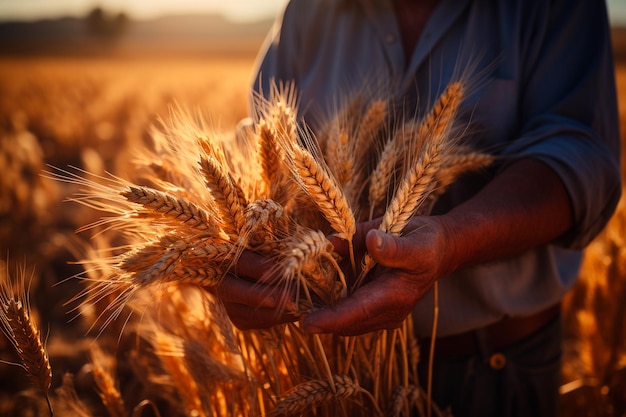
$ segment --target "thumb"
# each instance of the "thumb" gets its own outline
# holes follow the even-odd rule
[[[368,252],[377,263],[383,266],[393,268],[405,269],[414,263],[412,260],[416,252],[412,247],[409,240],[407,239],[391,235],[375,229],[371,229],[366,236],[366,244]]]

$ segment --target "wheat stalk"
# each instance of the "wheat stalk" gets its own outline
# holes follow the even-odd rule
[[[187,415],[195,415],[204,417],[208,417],[204,409],[199,393],[199,388],[196,382],[190,373],[185,363],[184,358],[179,349],[177,348],[175,339],[170,335],[162,331],[155,329],[152,336],[156,352],[163,365],[173,379],[176,388],[182,400],[184,410]]]
[[[17,352],[21,362],[20,366],[25,370],[30,380],[45,396],[51,417],[53,412],[48,393],[52,379],[52,372],[47,352],[41,338],[40,332],[37,325],[31,316],[31,309],[29,299],[26,292],[23,269],[18,283],[21,289],[17,292],[14,291],[7,273],[7,279],[0,284],[0,327]]]
[[[106,359],[103,352],[96,346],[91,349],[92,367],[92,373],[96,384],[99,390],[100,397],[110,417],[124,417],[127,415],[126,410],[122,396],[117,387],[114,378],[109,369],[105,369],[104,363]]]
[[[62,385],[55,390],[57,397],[65,407],[66,407],[71,411],[72,415],[79,417],[93,417],[88,411],[90,409],[80,399],[74,387],[73,376],[70,372],[63,375]]]

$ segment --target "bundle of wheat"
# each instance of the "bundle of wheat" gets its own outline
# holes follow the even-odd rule
[[[428,214],[439,195],[463,172],[484,168],[494,160],[490,155],[474,151],[460,140],[465,128],[455,118],[466,91],[463,82],[452,82],[423,118],[393,125],[389,120],[390,106],[386,100],[353,100],[315,135],[297,118],[294,88],[274,88],[268,100],[259,100],[256,127],[237,136],[212,133],[180,111],[164,129],[153,131],[154,147],[140,149],[136,167],[144,180],[131,182],[114,176],[91,176],[85,171],[55,171],[54,178],[85,186],[72,200],[114,214],[88,227],[119,231],[126,236],[127,244],[83,262],[89,273],[88,288],[76,297],[87,304],[107,303],[100,313],[103,329],[129,306],[141,312],[142,321],[133,328],[151,350],[150,355],[160,363],[149,374],[163,385],[174,384],[183,415],[287,415],[311,413],[315,415],[358,415],[366,406],[373,415],[408,415],[413,411],[442,414],[431,402],[418,383],[417,370],[419,351],[409,315],[401,328],[346,338],[330,335],[308,335],[295,322],[261,331],[238,331],[228,320],[223,306],[214,290],[246,249],[271,258],[275,266],[263,282],[287,288],[294,297],[281,304],[301,316],[321,306],[332,305],[358,288],[375,265],[372,258],[356,259],[352,243],[357,223],[382,213],[381,231],[400,236],[412,216]],[[346,268],[327,237],[330,232],[350,245],[350,258]],[[101,367],[97,366],[102,394],[115,392]],[[122,406],[121,396],[102,398],[118,411]]]

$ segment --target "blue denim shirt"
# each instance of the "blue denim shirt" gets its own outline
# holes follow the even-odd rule
[[[336,107],[338,100],[356,91],[366,91],[392,98],[411,114],[418,114],[434,100],[451,80],[467,77],[470,93],[463,112],[474,134],[465,139],[477,147],[503,157],[499,168],[520,157],[533,157],[545,162],[559,175],[569,194],[574,214],[574,228],[559,241],[533,249],[515,258],[501,260],[461,270],[440,280],[439,336],[454,334],[492,323],[506,315],[517,316],[530,314],[557,302],[575,282],[581,258],[581,249],[597,235],[611,216],[620,197],[620,144],[613,62],[605,3],[597,0],[475,0],[443,0],[431,15],[409,60],[405,59],[397,21],[391,0],[291,0],[269,34],[259,58],[253,88],[262,94],[269,93],[271,82],[294,81],[300,94],[299,113],[313,127]],[[490,178],[470,176],[453,184],[435,209],[442,212],[470,197]],[[421,335],[430,335],[432,312],[432,294],[427,294],[415,307],[416,332]]]

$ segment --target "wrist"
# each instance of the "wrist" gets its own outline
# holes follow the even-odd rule
[[[453,216],[449,215],[432,216],[432,220],[437,223],[439,249],[441,260],[441,266],[440,277],[446,276],[454,272],[458,269],[468,265],[471,258],[470,252],[471,244],[471,240],[466,233],[463,232],[465,223]]]
[[[419,239],[421,248],[424,259],[430,259],[432,267],[430,274],[436,279],[442,278],[452,273],[461,266],[461,255],[462,251],[459,242],[458,232],[451,219],[446,215],[438,215],[436,216],[426,216],[416,218],[412,228],[420,235]]]

